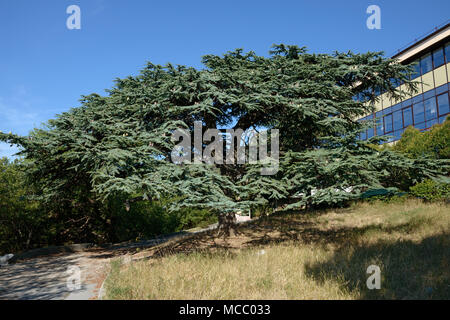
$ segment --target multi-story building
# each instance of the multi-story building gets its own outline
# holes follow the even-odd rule
[[[435,30],[392,56],[403,64],[417,62],[412,79],[420,82],[418,92],[410,95],[401,101],[395,101],[389,98],[388,93],[376,93],[379,97],[379,101],[375,102],[375,112],[359,120],[364,121],[370,120],[375,122],[375,127],[367,130],[361,134],[361,139],[365,140],[375,135],[388,135],[392,137],[390,141],[400,140],[401,135],[408,126],[413,126],[420,130],[427,130],[437,123],[442,123],[449,114],[450,46],[450,22],[442,27]],[[405,90],[404,85],[400,85],[400,89]]]

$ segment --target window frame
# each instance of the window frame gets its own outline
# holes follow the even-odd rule
[[[437,100],[437,96],[435,95],[434,97],[427,99],[423,101],[424,107],[424,114],[425,122],[433,120],[433,118],[428,119],[427,116],[427,110],[425,102],[434,99],[436,114],[436,119],[439,118],[438,105]]]
[[[423,75],[434,70],[433,57],[432,50],[426,52],[420,57],[420,61],[421,75]],[[430,63],[431,66],[429,70],[425,72],[424,69],[425,63],[421,63],[426,59],[424,58],[429,57]]]
[[[432,63],[433,69],[431,70],[434,70],[446,64],[445,51],[445,46],[440,46],[440,47],[435,49],[431,51],[432,59]],[[436,66],[435,62],[434,53],[439,51],[440,50],[441,50],[443,61],[442,65]]]
[[[408,127],[412,125],[413,127],[414,125],[414,120],[413,109],[412,104],[403,108],[402,109],[402,116],[403,130],[404,130]],[[411,117],[411,124],[410,124],[406,126],[405,123],[404,110],[407,110],[405,109],[410,109]]]
[[[397,111],[392,112],[393,122],[393,131],[403,130],[404,128],[403,110],[403,108],[402,107],[400,110],[395,110]],[[400,114],[400,128],[395,128],[395,118],[394,114],[395,114],[398,113]]]
[[[413,73],[411,73],[410,78],[410,80],[414,80],[422,76],[421,69],[422,71],[421,64],[421,57],[411,62],[412,63],[417,63],[417,65],[413,66]],[[418,70],[415,69],[418,68]],[[417,74],[416,72],[417,70]],[[414,76],[415,75],[417,76]]]
[[[448,42],[443,46],[444,48],[444,54],[445,64],[450,63],[450,55],[446,54],[449,53],[450,53],[450,49],[449,48],[449,52],[447,52],[447,47],[449,47],[450,48],[450,42]]]
[[[384,134],[386,134],[390,133],[394,131],[393,128],[394,130],[393,123],[393,113],[391,113],[393,112],[389,113],[383,116],[383,124]],[[386,119],[389,115],[391,119],[391,131],[387,131],[386,120]]]
[[[415,104],[412,104],[413,120],[413,126],[417,126],[415,125],[417,124],[425,123],[426,122],[425,113],[425,106],[423,101],[420,102]],[[416,123],[415,115],[414,106],[418,104],[422,104],[423,112],[423,121],[418,122]]]
[[[448,116],[450,113],[450,92],[448,91],[446,92],[445,92],[435,96],[436,100],[436,105],[438,117],[436,118],[439,118],[443,116]],[[447,95],[448,100],[447,100],[449,104],[449,112],[448,112],[444,114],[440,114],[439,108],[438,97],[443,96],[443,95]]]

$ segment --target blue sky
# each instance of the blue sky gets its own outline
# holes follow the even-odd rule
[[[266,55],[273,43],[295,44],[308,47],[309,52],[352,51],[356,52],[383,51],[390,56],[399,48],[449,19],[450,1],[446,0],[419,1],[411,0],[379,1],[350,0],[342,1],[284,1],[246,0],[210,1],[98,0],[42,0],[38,1],[20,0],[0,0],[0,130],[25,135],[31,130],[57,114],[79,105],[80,96],[95,93],[104,94],[104,89],[112,87],[114,78],[136,75],[148,60],[157,64],[172,63],[200,67],[201,56],[207,54],[219,54],[238,48],[255,51],[261,55]],[[81,30],[70,30],[65,26],[68,15],[65,8],[74,4],[81,8]],[[366,10],[369,5],[378,5],[381,10],[381,30],[369,30],[366,26],[367,15]],[[9,156],[16,151],[5,144],[0,144],[0,156]]]

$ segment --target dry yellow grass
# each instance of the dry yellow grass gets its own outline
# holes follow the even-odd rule
[[[397,203],[360,203],[351,208],[304,214],[278,214],[241,227],[237,235],[225,240],[216,238],[214,232],[199,235],[186,240],[174,241],[161,247],[138,253],[147,256],[146,260],[123,265],[117,260],[112,265],[112,271],[106,282],[107,298],[112,299],[421,299],[450,299],[450,207],[443,204],[426,204],[416,200],[409,200]],[[367,267],[373,264],[381,267],[381,290],[369,290],[365,284],[369,276],[366,272]]]

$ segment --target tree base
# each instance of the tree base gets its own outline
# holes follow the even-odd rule
[[[221,237],[229,237],[238,234],[237,227],[236,218],[235,213],[223,213],[225,214],[220,214],[218,218],[218,236]]]

